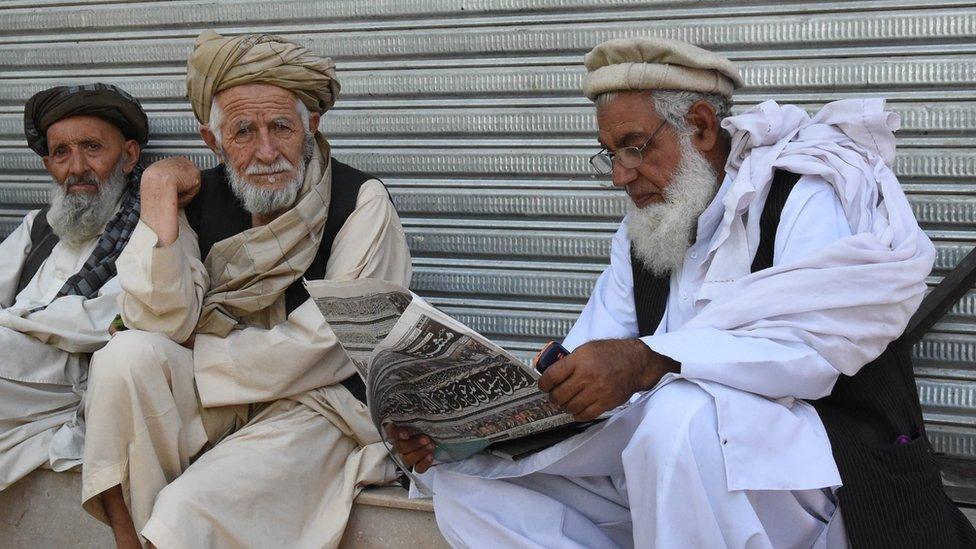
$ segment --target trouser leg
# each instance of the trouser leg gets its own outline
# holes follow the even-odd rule
[[[35,469],[49,462],[49,451],[50,443],[56,432],[75,417],[81,399],[71,386],[20,382],[0,378],[0,490],[3,490]]]
[[[530,547],[539,548],[593,548],[630,546],[630,516],[626,504],[609,477],[564,477],[539,473],[508,479],[492,480],[462,475],[441,467],[435,467],[425,477],[432,484],[436,520],[443,535],[454,548]]]
[[[811,547],[823,533],[834,510],[834,502],[828,490],[788,491],[729,491],[713,398],[696,385],[686,381],[676,381],[659,389],[648,403],[643,419],[622,456],[626,478],[625,486],[634,520],[634,538],[637,546],[662,548],[675,547]]]
[[[87,440],[83,470],[82,505],[90,513],[104,522],[106,518],[98,494],[120,484],[137,531],[148,519],[158,492],[187,468],[190,460],[208,440],[233,427],[236,418],[232,409],[203,410],[199,405],[193,381],[193,359],[190,351],[160,335],[136,331],[127,331],[118,334],[101,350],[92,357],[86,406]]]
[[[247,424],[206,452],[179,477],[159,494],[153,514],[141,534],[158,548],[209,547],[276,547],[303,548],[336,547],[341,539],[355,497],[363,485],[379,483],[392,479],[393,468],[379,444],[363,446],[341,416],[291,399],[274,401]],[[348,393],[343,387],[326,389]],[[349,394],[349,404],[359,406]]]

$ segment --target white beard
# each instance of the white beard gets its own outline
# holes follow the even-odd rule
[[[221,149],[221,156],[224,161],[232,191],[250,214],[268,216],[287,209],[293,206],[303,185],[307,163],[312,158],[312,148],[315,143],[311,133],[307,131],[303,153],[303,160],[297,168],[283,158],[269,165],[256,161],[251,163],[245,170],[244,174],[239,173],[227,160],[226,154]],[[250,175],[272,173],[293,169],[296,173],[294,178],[287,182],[283,188],[278,189],[254,186],[245,179],[243,175]]]
[[[113,216],[119,201],[127,186],[128,179],[123,166],[125,158],[121,157],[110,175],[103,180],[92,177],[81,177],[69,176],[61,184],[55,181],[49,192],[49,200],[50,208],[47,214],[47,220],[53,232],[61,240],[73,245],[84,242],[101,234],[105,225]],[[67,193],[67,187],[80,182],[95,183],[98,189],[97,193]]]
[[[663,202],[650,204],[640,209],[628,197],[627,233],[633,245],[635,254],[655,275],[663,275],[673,271],[681,265],[685,253],[692,243],[699,217],[715,196],[717,189],[715,170],[691,143],[689,136],[681,136],[679,143],[682,150],[682,158],[670,183],[665,189]]]

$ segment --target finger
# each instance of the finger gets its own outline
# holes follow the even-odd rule
[[[545,392],[549,392],[555,387],[570,377],[575,369],[575,362],[572,354],[555,363],[546,370],[539,380],[539,388]]]
[[[400,454],[403,456],[405,463],[412,466],[422,462],[433,455],[433,448],[429,449],[425,447],[423,449],[405,454]]]
[[[404,454],[420,450],[421,449],[430,446],[430,442],[420,442],[418,438],[413,438],[406,441],[397,441],[394,445],[399,453]]]
[[[589,406],[581,413],[573,415],[576,421],[592,421],[608,410],[610,409],[601,403],[594,403]]]
[[[589,407],[598,401],[599,395],[589,391],[582,391],[579,393],[566,403],[562,405],[565,410],[574,415],[574,416],[583,412]]]
[[[414,469],[419,473],[423,473],[428,470],[433,463],[433,455],[431,455],[426,458],[420,462],[414,465]]]
[[[562,406],[569,402],[583,391],[585,386],[580,380],[576,379],[576,376],[572,376],[549,391],[550,400]]]

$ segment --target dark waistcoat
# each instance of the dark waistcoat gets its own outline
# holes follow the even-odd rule
[[[865,366],[854,376],[840,376],[829,396],[811,402],[820,415],[828,435],[843,484],[837,495],[849,539],[854,548],[929,548],[976,547],[976,530],[944,493],[938,462],[925,433],[909,348],[896,339],[881,356]],[[670,285],[670,275],[656,276],[632,254],[635,302],[640,336],[653,335],[665,312]],[[760,221],[760,242],[752,267],[752,273],[772,266],[775,236],[784,204],[800,176],[777,170]],[[895,443],[900,434],[910,437],[907,444]]]
[[[201,173],[202,182],[200,193],[184,210],[190,225],[197,233],[201,258],[205,258],[214,244],[252,227],[251,214],[245,210],[231,190],[223,164]],[[298,278],[285,292],[286,310],[289,314],[310,297],[301,282],[302,278],[313,280],[323,279],[336,235],[355,208],[360,187],[374,177],[332,158],[332,170],[331,193],[328,215],[318,251],[303,276]],[[365,387],[359,375],[355,374],[341,382],[357,399],[365,402]]]
[[[47,220],[47,214],[50,207],[45,205],[36,216],[30,229],[31,248],[23,264],[14,295],[18,295],[31,281],[43,263],[51,254],[59,239],[54,233]]]

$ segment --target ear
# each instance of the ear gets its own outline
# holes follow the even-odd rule
[[[134,140],[127,140],[124,144],[124,150],[127,159],[123,167],[124,172],[127,174],[131,173],[138,162],[141,150],[139,144]]]
[[[50,173],[50,156],[46,155],[42,157],[42,161],[44,166],[46,170]]]
[[[691,127],[694,129],[691,138],[692,144],[703,154],[715,150],[719,143],[720,129],[714,108],[706,101],[698,101],[692,105],[687,114],[686,119]]]
[[[321,117],[321,113],[311,113],[309,119],[309,129],[313,134],[317,131],[320,123]]]
[[[202,138],[207,145],[213,152],[219,156],[220,153],[217,144],[217,140],[215,135],[209,126],[205,125],[201,125],[199,128],[199,132]]]

